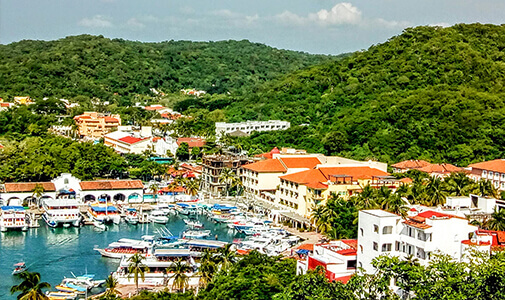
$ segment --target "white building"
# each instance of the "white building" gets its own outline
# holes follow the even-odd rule
[[[374,258],[386,254],[403,258],[411,255],[424,265],[428,263],[433,253],[439,253],[449,255],[459,262],[463,259],[463,255],[469,246],[474,246],[481,251],[490,251],[491,239],[487,236],[479,236],[475,234],[479,227],[468,224],[468,219],[448,214],[429,210],[419,213],[413,208],[404,221],[400,216],[381,210],[365,210],[359,212],[358,231],[358,246],[357,253],[358,267],[362,267],[367,274],[376,272],[371,264]]]
[[[104,144],[112,148],[117,152],[122,153],[130,153],[141,154],[148,150],[152,150],[151,133],[151,127],[143,127],[135,131],[131,126],[119,126],[118,131],[116,131],[109,133],[104,136]]]
[[[286,121],[272,120],[267,121],[248,121],[237,123],[215,122],[215,131],[217,138],[225,134],[229,134],[236,131],[240,131],[250,135],[254,131],[260,132],[265,131],[284,130],[290,128],[290,122]]]

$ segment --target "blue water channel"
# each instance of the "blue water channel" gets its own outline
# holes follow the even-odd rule
[[[86,273],[95,274],[95,279],[104,279],[117,268],[119,260],[104,258],[97,252],[92,249],[96,246],[102,248],[121,238],[140,239],[142,235],[155,235],[160,228],[166,227],[175,235],[180,235],[186,228],[185,224],[179,216],[172,216],[166,225],[156,224],[151,223],[147,224],[130,225],[122,221],[119,225],[109,225],[107,231],[101,231],[91,226],[84,226],[80,228],[49,228],[41,219],[39,228],[32,228],[26,232],[12,231],[0,233],[0,299],[16,299],[15,295],[10,294],[11,286],[19,283],[18,279],[11,275],[14,263],[24,261],[30,271],[40,272],[42,280],[50,283],[53,287],[61,282],[64,277],[72,277],[72,273],[77,276]],[[215,224],[205,216],[197,216],[198,220],[204,224],[205,228],[212,231],[210,238],[214,239],[216,234],[219,240],[230,242],[237,237],[236,233],[227,228],[225,224]]]

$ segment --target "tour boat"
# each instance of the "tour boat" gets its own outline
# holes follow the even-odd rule
[[[151,212],[150,216],[150,220],[155,223],[164,224],[168,223],[168,219],[163,211],[155,210]]]
[[[211,232],[211,230],[188,230],[183,233],[183,237],[186,238],[202,238],[210,236]]]
[[[3,206],[0,208],[1,212],[0,219],[0,223],[1,231],[4,232],[10,230],[18,230],[20,229],[24,231],[28,230],[28,226],[25,209],[21,206]]]
[[[126,214],[125,221],[130,224],[135,225],[139,223],[139,218],[136,209],[132,208],[128,208],[126,211]]]
[[[130,257],[137,253],[144,255],[146,255],[151,252],[152,247],[152,243],[145,240],[121,239],[116,242],[109,244],[107,248],[102,249],[95,247],[94,250],[98,251],[102,256],[110,258],[119,259],[123,257]]]
[[[205,226],[202,223],[196,220],[184,219],[183,220],[187,226],[189,226],[191,228],[202,228]]]
[[[71,225],[76,227],[80,226],[81,218],[77,200],[73,199],[50,199],[48,198],[43,200],[42,205],[44,212],[42,216],[47,225],[54,228],[60,225],[64,227],[70,227]]]
[[[27,268],[25,263],[24,262],[20,262],[15,264],[14,265],[14,270],[12,271],[12,275],[16,275],[21,273],[25,271]]]
[[[120,215],[116,207],[112,205],[95,203],[96,204],[90,204],[88,210],[88,214],[91,219],[103,223],[108,223],[112,222],[115,224],[119,224],[120,220]]]

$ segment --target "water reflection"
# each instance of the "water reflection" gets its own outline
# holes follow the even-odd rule
[[[5,232],[1,232],[0,236],[1,246],[1,247],[6,249],[11,248],[17,249],[24,248],[25,240],[27,233],[22,231],[9,231]]]

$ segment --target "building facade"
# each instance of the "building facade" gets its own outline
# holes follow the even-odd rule
[[[475,181],[478,181],[482,179],[491,181],[496,189],[504,191],[505,189],[505,159],[496,159],[496,160],[481,162],[468,165],[469,171],[468,176]]]
[[[260,132],[265,131],[284,130],[290,128],[290,122],[287,121],[271,120],[268,121],[249,121],[236,123],[216,122],[215,127],[216,136],[219,137],[225,134],[229,134],[233,132],[240,131],[250,135],[254,131]]]
[[[73,117],[78,128],[79,135],[83,138],[94,139],[98,139],[103,137],[114,129],[121,125],[121,119],[119,114],[115,115],[108,115],[100,114],[96,112],[86,112],[81,115]]]
[[[238,169],[242,166],[247,164],[251,162],[249,158],[245,156],[219,155],[207,155],[202,157],[202,164],[201,187],[202,191],[209,193],[212,195],[220,195],[225,192],[226,184],[219,179],[222,171],[226,168],[231,170],[238,175]]]

